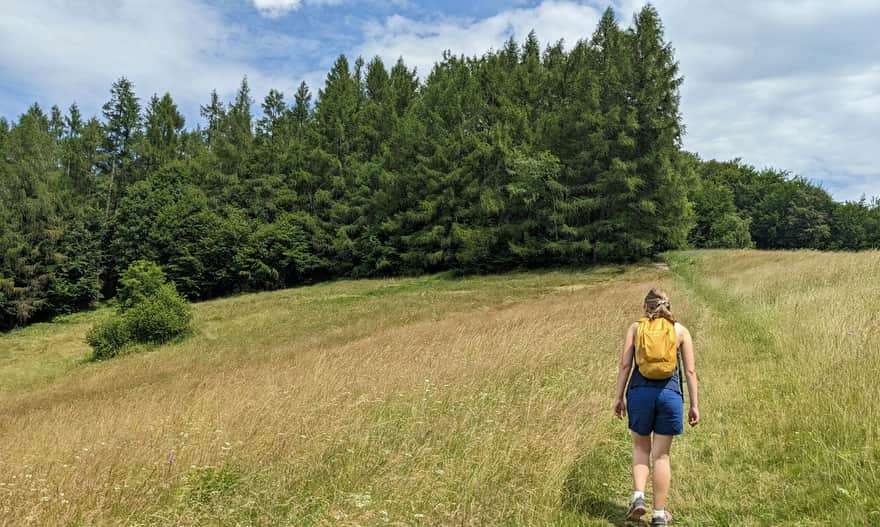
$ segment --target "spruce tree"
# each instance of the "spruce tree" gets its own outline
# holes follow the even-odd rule
[[[217,94],[216,90],[212,90],[209,104],[200,106],[200,115],[206,122],[206,127],[204,131],[204,138],[210,148],[214,146],[222,133],[220,127],[225,117],[226,113],[224,105]]]
[[[419,81],[415,70],[409,70],[401,57],[391,69],[389,76],[389,89],[393,103],[394,110],[396,115],[402,116],[416,97],[419,85]]]
[[[184,131],[185,121],[169,93],[165,93],[160,100],[156,94],[152,96],[146,112],[145,121],[145,145],[144,149],[145,167],[147,171],[155,170],[167,163],[179,157],[181,152],[181,137]]]
[[[359,81],[351,73],[346,55],[340,55],[329,72],[323,89],[319,91],[318,101],[315,108],[315,117],[317,130],[320,137],[322,148],[342,162],[352,150],[355,130],[355,121],[360,95]]]
[[[64,230],[64,220],[61,212],[56,133],[51,127],[51,121],[38,105],[34,104],[5,135],[0,166],[0,224],[3,228],[0,232],[0,327],[6,328],[21,323],[51,315],[57,306],[52,305],[48,292],[56,278],[55,269],[64,256],[59,249],[59,239]]]
[[[220,142],[221,148],[217,151],[224,171],[229,174],[236,175],[240,178],[246,178],[249,174],[247,166],[251,159],[254,141],[253,118],[252,109],[253,101],[246,75],[242,80],[233,102],[228,105],[228,110],[222,120],[220,126],[223,131],[223,138]]]
[[[105,120],[105,138],[103,150],[107,158],[105,172],[107,178],[104,220],[106,224],[110,224],[113,211],[120,196],[131,181],[131,167],[137,156],[135,145],[141,132],[142,119],[138,100],[133,91],[134,86],[127,78],[121,77],[111,86],[111,99],[103,105],[103,113]]]
[[[304,80],[299,86],[295,95],[294,101],[294,105],[291,110],[294,124],[299,135],[308,122],[311,116],[311,94],[307,85]]]
[[[257,122],[257,135],[264,136],[272,137],[275,132],[280,131],[287,108],[283,93],[274,89],[270,89],[262,104],[263,116]]]
[[[632,88],[638,131],[635,137],[635,158],[636,170],[644,179],[644,184],[638,193],[638,243],[632,250],[641,252],[637,257],[654,252],[685,247],[688,230],[692,224],[692,212],[686,196],[687,192],[682,175],[676,170],[676,161],[680,151],[682,128],[679,106],[679,88],[682,82],[671,44],[665,42],[663,25],[655,8],[648,4],[635,16],[634,27],[630,32],[633,67]]]

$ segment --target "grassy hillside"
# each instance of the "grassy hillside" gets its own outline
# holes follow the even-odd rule
[[[0,525],[619,525],[629,488],[629,437],[624,423],[611,418],[613,384],[623,330],[637,315],[646,289],[656,284],[670,291],[674,310],[695,336],[704,423],[673,444],[674,487],[670,505],[679,525],[880,525],[880,506],[872,497],[880,485],[880,393],[873,366],[880,355],[880,253],[833,254],[809,252],[704,251],[669,254],[669,270],[651,266],[452,279],[447,277],[337,282],[267,294],[237,297],[195,305],[195,335],[184,342],[103,363],[88,363],[82,336],[101,311],[0,335]]]

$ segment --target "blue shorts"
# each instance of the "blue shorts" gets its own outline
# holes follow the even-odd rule
[[[679,435],[683,433],[683,398],[681,394],[669,389],[644,386],[640,386],[630,389],[627,393],[627,409],[630,430],[640,435],[647,436],[653,432],[664,435]]]

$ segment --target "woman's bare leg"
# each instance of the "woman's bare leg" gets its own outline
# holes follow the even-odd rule
[[[651,436],[642,436],[632,431],[633,445],[633,460],[632,464],[633,486],[635,491],[644,492],[649,474],[649,463],[651,452]]]
[[[653,460],[653,504],[654,510],[665,510],[671,483],[671,470],[669,454],[673,436],[669,435],[664,435],[655,433],[653,437],[653,444],[651,448],[651,452]]]

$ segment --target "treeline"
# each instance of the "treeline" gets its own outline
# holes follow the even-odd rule
[[[521,46],[511,39],[503,48],[475,58],[445,54],[422,83],[401,59],[389,69],[380,59],[349,61],[340,55],[315,98],[303,82],[291,100],[272,89],[256,113],[246,78],[233,101],[222,102],[215,91],[200,111],[205,124],[189,130],[170,94],[150,97],[144,108],[127,78],[115,81],[101,117],[85,120],[75,104],[65,113],[55,106],[47,113],[35,104],[13,124],[0,120],[0,325],[7,327],[78,309],[115,294],[120,273],[136,260],[156,261],[181,293],[196,300],[242,291],[266,290],[342,276],[361,277],[456,269],[472,273],[526,267],[631,261],[680,247],[807,247],[855,249],[878,246],[878,203],[838,204],[819,188],[780,172],[758,172],[740,163],[703,162],[682,150],[678,67],[656,11],[650,5],[637,14],[630,29],[621,29],[609,8],[591,37],[566,50],[560,42],[541,49],[533,32]]]
[[[695,223],[689,235],[689,241],[692,246],[701,248],[754,247],[762,249],[786,249],[807,248],[823,250],[859,250],[880,248],[880,200],[874,196],[869,202],[865,196],[860,201],[840,203],[833,200],[827,192],[804,179],[779,170],[768,169],[759,171],[737,160],[726,162],[711,161],[703,162],[691,154],[682,154],[698,177],[689,185],[689,195],[695,211]]]

